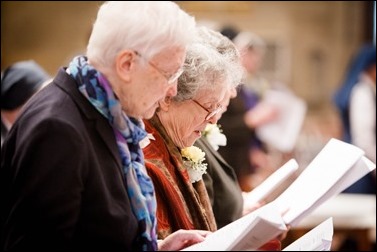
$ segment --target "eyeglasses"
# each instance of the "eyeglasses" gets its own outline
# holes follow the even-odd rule
[[[207,116],[205,118],[206,121],[209,121],[211,119],[223,109],[223,107],[219,104],[217,108],[212,111],[208,110],[207,108],[202,105],[197,101],[193,99],[191,100],[194,102],[206,111],[208,112]]]
[[[157,67],[157,66],[150,61],[148,59],[148,64],[152,67],[164,77],[169,85],[174,84],[182,74],[184,70],[181,68],[176,72],[174,74],[168,75]],[[143,57],[139,52],[135,51],[134,52],[135,54],[140,57],[143,58]]]

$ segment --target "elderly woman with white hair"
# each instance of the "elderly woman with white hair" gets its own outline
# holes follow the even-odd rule
[[[155,187],[157,200],[157,232],[160,239],[179,229],[200,229],[212,231],[216,230],[216,224],[206,188],[201,176],[205,169],[205,162],[203,162],[203,153],[191,145],[199,138],[208,123],[215,124],[223,107],[222,102],[229,91],[238,85],[243,75],[243,70],[238,52],[231,41],[219,33],[200,26],[198,30],[198,41],[191,44],[188,48],[182,76],[178,80],[178,89],[176,97],[167,97],[160,102],[160,106],[153,118],[145,121],[146,129],[150,135],[150,142],[143,150],[148,173],[152,179]]]

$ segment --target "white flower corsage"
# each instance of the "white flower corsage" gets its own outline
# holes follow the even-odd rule
[[[207,164],[202,162],[205,160],[205,153],[199,148],[195,146],[191,146],[181,150],[181,154],[183,158],[184,162],[185,167],[186,166],[189,176],[191,183],[193,183],[201,180],[202,179],[202,175],[206,173],[207,165]]]
[[[210,144],[214,149],[214,150],[218,150],[219,148],[219,146],[226,146],[227,142],[226,136],[222,133],[221,126],[217,124],[207,124],[205,129],[203,132],[203,134],[207,139]]]

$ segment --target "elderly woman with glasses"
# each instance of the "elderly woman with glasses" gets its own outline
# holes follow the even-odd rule
[[[203,181],[200,176],[194,183],[190,170],[194,168],[195,164],[200,168],[206,168],[200,157],[201,153],[200,149],[191,149],[192,162],[186,160],[183,150],[189,150],[197,139],[201,138],[201,133],[208,123],[215,124],[223,108],[221,105],[228,92],[239,84],[243,74],[242,66],[239,60],[239,54],[231,41],[219,33],[203,27],[199,27],[197,40],[188,47],[182,75],[178,79],[177,96],[167,98],[159,103],[159,108],[153,118],[144,121],[149,136],[148,143],[143,149],[147,171],[153,181],[157,199],[157,231],[159,239],[163,239],[171,233],[180,229],[199,229],[213,231],[217,229],[210,201]],[[199,155],[199,159],[195,160],[195,155]]]

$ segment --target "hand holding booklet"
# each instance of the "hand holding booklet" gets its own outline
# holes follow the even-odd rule
[[[273,201],[250,213],[220,229],[208,236],[205,241],[186,248],[185,251],[242,250],[255,250],[287,230],[286,225],[295,226],[304,218],[319,206],[330,198],[338,194],[358,180],[366,174],[372,171],[376,168],[375,164],[364,156],[364,151],[355,146],[336,139],[331,139],[320,152],[287,189]],[[311,250],[311,247],[304,249],[302,250]],[[273,183],[271,186],[277,185]]]

